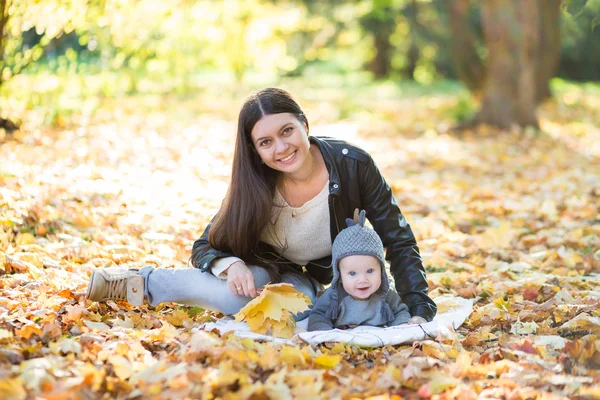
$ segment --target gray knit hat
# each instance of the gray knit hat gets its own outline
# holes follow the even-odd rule
[[[389,289],[389,281],[385,270],[384,255],[384,246],[378,234],[373,230],[365,226],[366,211],[356,209],[354,219],[347,218],[345,223],[349,226],[342,230],[336,237],[332,246],[332,258],[333,278],[330,287],[334,289],[332,294],[331,303],[329,308],[326,314],[332,319],[336,319],[338,314],[338,291],[341,286],[340,274],[338,265],[340,260],[345,257],[353,255],[369,255],[375,257],[379,262],[381,266],[381,286],[377,292],[382,293],[384,297]],[[382,312],[385,317],[393,321],[393,313],[385,301]]]

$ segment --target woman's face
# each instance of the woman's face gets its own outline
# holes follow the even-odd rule
[[[307,127],[305,123],[300,122],[296,116],[290,113],[264,115],[255,125],[251,133],[251,140],[263,162],[269,167],[275,170],[285,173],[294,173],[303,165],[310,153],[310,144],[307,133]]]

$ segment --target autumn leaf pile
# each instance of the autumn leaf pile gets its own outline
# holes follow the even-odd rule
[[[518,130],[501,132],[486,128],[460,133],[449,132],[447,111],[456,100],[449,96],[412,99],[365,97],[350,100],[359,112],[345,122],[326,115],[345,99],[298,93],[308,107],[314,134],[334,134],[358,143],[372,153],[389,182],[418,239],[433,297],[452,294],[474,299],[475,309],[463,326],[444,339],[420,341],[411,345],[363,349],[333,343],[321,346],[275,344],[193,329],[217,316],[198,308],[169,304],[135,307],[120,302],[92,303],[83,296],[92,270],[103,267],[152,265],[173,268],[186,268],[192,245],[218,207],[226,189],[234,137],[236,99],[219,105],[208,95],[184,104],[173,99],[131,99],[98,112],[92,120],[75,120],[70,128],[55,130],[25,125],[21,131],[0,143],[0,398],[219,398],[230,399],[346,398],[421,398],[600,399],[600,121],[596,111],[600,99],[581,91],[544,106],[540,112],[542,131]]]

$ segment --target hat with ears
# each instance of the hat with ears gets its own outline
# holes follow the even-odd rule
[[[356,209],[354,213],[354,219],[347,218],[346,223],[348,227],[342,230],[335,239],[332,248],[332,258],[333,278],[330,287],[334,289],[332,296],[332,300],[327,313],[328,317],[332,319],[336,319],[338,314],[338,290],[341,285],[339,269],[339,262],[342,258],[353,255],[369,255],[374,257],[379,261],[381,268],[381,287],[377,290],[385,296],[389,289],[389,281],[385,270],[384,255],[384,246],[378,234],[372,229],[365,226],[366,211]],[[391,321],[394,317],[392,311],[387,303],[383,302],[382,310],[383,316]]]

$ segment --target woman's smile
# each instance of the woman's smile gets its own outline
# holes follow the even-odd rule
[[[289,164],[295,160],[295,157],[297,153],[297,150],[294,150],[292,153],[284,157],[279,159],[278,161],[285,164]]]

